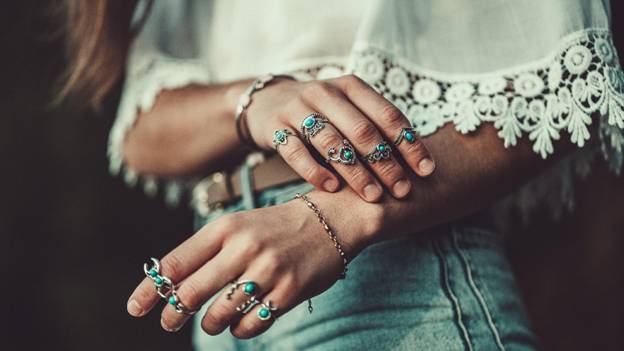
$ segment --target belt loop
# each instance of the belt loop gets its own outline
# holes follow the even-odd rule
[[[245,163],[242,165],[240,173],[240,181],[242,201],[243,208],[248,210],[256,208],[255,189],[253,178],[253,168],[265,159],[262,153],[252,153],[247,156]]]

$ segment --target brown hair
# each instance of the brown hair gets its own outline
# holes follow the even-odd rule
[[[129,45],[132,37],[131,20],[137,0],[63,0],[62,16],[65,24],[64,35],[66,41],[67,69],[62,78],[61,87],[57,97],[57,103],[71,96],[93,107],[99,107],[103,99],[111,90],[122,74]]]

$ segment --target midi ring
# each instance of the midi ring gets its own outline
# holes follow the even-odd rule
[[[327,152],[328,155],[326,159],[328,163],[332,161],[337,162],[341,164],[352,165],[356,163],[355,150],[346,138],[342,140],[343,145],[337,151],[335,147],[330,147]]]
[[[369,153],[363,157],[366,161],[370,163],[374,163],[378,161],[390,158],[392,150],[386,141],[382,141],[382,142],[376,145],[374,150]]]
[[[153,281],[157,294],[162,298],[175,307],[176,312],[191,315],[195,314],[198,310],[192,310],[187,308],[181,303],[177,294],[176,287],[170,278],[160,274],[161,265],[159,260],[153,257],[149,259],[153,262],[151,267],[146,263],[144,263],[143,268],[145,275]]]
[[[272,143],[275,149],[277,150],[279,145],[286,145],[288,142],[288,136],[294,135],[293,134],[290,130],[286,129],[281,129],[283,130],[276,130],[274,133],[274,137]]]
[[[274,306],[272,301],[268,299],[268,303],[262,302],[259,303],[263,306],[258,310],[257,315],[257,317],[261,320],[265,321],[271,318],[272,314],[272,312],[277,310],[277,307]]]
[[[408,128],[402,128],[399,135],[397,137],[394,142],[394,145],[397,146],[404,140],[406,140],[410,144],[415,142],[418,137],[418,133],[416,129],[412,127]]]
[[[329,121],[326,117],[320,114],[315,112],[308,116],[302,121],[301,130],[301,134],[304,136],[305,140],[309,142],[310,138],[314,137],[321,130],[322,130]]]
[[[230,283],[229,290],[226,297],[229,301],[238,287],[243,286],[243,293],[248,296],[253,296],[259,291],[259,287],[257,283],[251,280],[247,280],[237,281],[236,280]]]

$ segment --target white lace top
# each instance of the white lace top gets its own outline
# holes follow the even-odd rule
[[[156,1],[130,51],[126,80],[117,118],[109,139],[110,171],[115,174],[123,172],[127,182],[135,185],[140,179],[149,195],[157,192],[156,178],[149,175],[138,176],[124,166],[121,148],[124,135],[133,124],[138,110],[150,110],[159,91],[191,84],[220,82],[270,73],[296,72],[301,79],[311,79],[310,70],[320,79],[351,73],[360,76],[407,115],[422,135],[430,135],[446,123],[453,123],[458,133],[474,132],[482,123],[492,123],[506,148],[515,146],[520,138],[529,138],[537,154],[546,159],[555,152],[554,141],[566,137],[580,149],[553,166],[550,170],[502,202],[498,207],[519,206],[527,218],[535,204],[547,201],[555,215],[573,207],[572,177],[576,174],[584,176],[590,173],[593,161],[599,154],[617,175],[622,170],[624,146],[624,74],[620,68],[609,30],[610,9],[608,0],[429,0],[407,1],[370,0],[314,1],[273,0],[258,2],[239,0],[190,0],[183,2]],[[167,182],[165,194],[169,202],[174,203],[194,184],[189,180]],[[140,18],[146,7],[146,0],[138,5],[136,18]]]

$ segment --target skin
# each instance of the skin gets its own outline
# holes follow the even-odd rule
[[[265,301],[272,300],[279,309],[273,316],[279,316],[305,300],[326,290],[336,282],[342,269],[340,257],[312,211],[299,199],[281,205],[226,215],[209,223],[162,259],[162,274],[179,283],[178,296],[187,308],[197,309],[234,279],[251,279],[258,283],[261,289],[259,297]],[[425,179],[413,172],[404,172],[411,184],[411,190],[402,199],[385,193],[375,202],[365,201],[355,188],[346,186],[334,193],[315,190],[308,196],[322,211],[351,260],[370,244],[407,235],[416,235],[423,230],[482,209],[538,173],[552,161],[542,161],[533,153],[527,140],[521,140],[518,146],[505,150],[495,128],[485,123],[478,131],[467,136],[459,134],[449,124],[423,141],[427,148],[436,158],[437,171]],[[270,327],[274,319],[262,321],[255,316],[259,306],[242,318],[234,309],[247,298],[239,289],[228,301],[222,293],[210,306],[202,321],[202,327],[209,334],[217,334],[229,327],[232,334],[240,338],[254,337]],[[361,86],[359,80],[351,78],[341,87],[308,85],[308,98],[313,99],[327,93],[348,95],[348,99],[360,102],[359,111],[377,115],[379,125],[402,123],[400,112],[376,97],[371,96],[369,88]],[[291,112],[300,111],[299,102],[288,102],[285,91],[297,89],[296,83],[284,80],[254,96],[253,109],[249,110],[249,128],[254,139],[261,145],[269,144],[276,124],[262,125],[259,112],[271,105],[288,106]],[[137,317],[145,315],[161,300],[155,293],[151,280],[145,278],[128,299],[128,313]],[[162,311],[161,327],[169,331],[179,330],[190,317],[175,312],[173,306],[167,305]],[[397,160],[406,169],[413,167],[408,158]],[[278,116],[280,124],[290,123],[286,115]],[[306,99],[306,106],[313,105]]]

